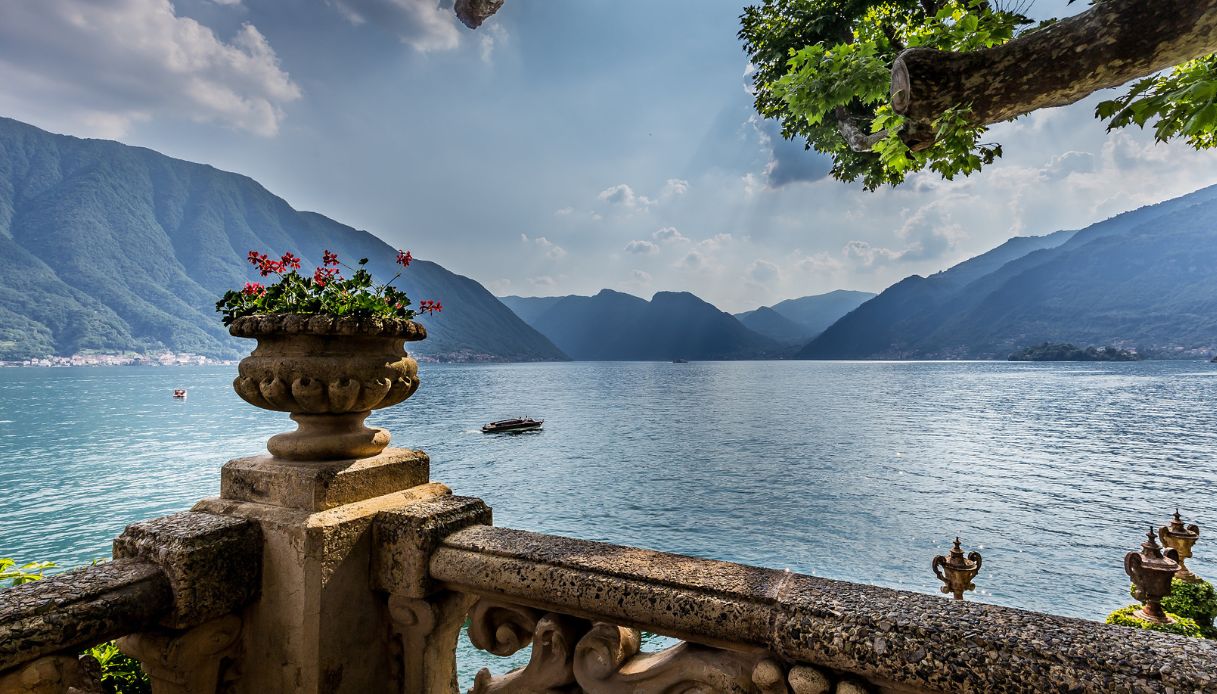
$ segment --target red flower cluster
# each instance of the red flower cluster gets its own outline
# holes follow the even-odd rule
[[[265,254],[261,254],[251,250],[247,258],[250,263],[256,266],[260,273],[263,277],[273,274],[281,274],[288,268],[288,259],[294,262],[297,269],[299,266],[299,259],[289,253],[285,254],[282,260],[275,260],[271,259]]]
[[[323,253],[323,266],[339,266],[339,260],[337,255],[329,250],[325,250]]]
[[[419,304],[419,309],[420,313],[427,313],[431,314],[442,311],[442,305],[439,301],[427,300],[421,300]]]
[[[413,259],[410,251],[402,251],[399,249],[396,259],[397,263],[404,267],[408,267]]]
[[[339,271],[337,268],[323,267],[316,267],[313,277],[314,283],[319,287],[323,287],[333,278],[338,275]]]
[[[259,296],[265,294],[266,291],[263,285],[259,283],[246,283],[242,291],[243,294],[252,296],[256,295]]]
[[[301,259],[290,252],[285,252],[281,258],[281,263],[285,268],[289,267],[293,269],[300,269],[301,265]]]

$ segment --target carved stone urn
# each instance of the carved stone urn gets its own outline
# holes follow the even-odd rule
[[[1159,527],[1159,537],[1163,546],[1172,548],[1176,550],[1180,567],[1174,576],[1183,581],[1191,583],[1202,582],[1201,578],[1188,569],[1185,565],[1185,559],[1192,557],[1192,548],[1200,536],[1200,527],[1195,524],[1184,525],[1177,508],[1169,525]]]
[[[335,318],[328,315],[252,315],[234,320],[230,326],[231,335],[258,339],[252,354],[242,360],[233,387],[242,399],[259,408],[290,413],[299,428],[270,437],[266,447],[274,457],[296,461],[323,461],[366,458],[378,455],[389,444],[390,436],[387,430],[363,426],[370,411],[398,404],[414,393],[418,386],[417,362],[408,356],[403,343],[426,338],[424,327],[411,321],[392,318]]]
[[[1147,540],[1141,546],[1140,552],[1129,552],[1125,558],[1125,570],[1134,583],[1133,597],[1144,604],[1142,608],[1134,613],[1134,616],[1155,623],[1169,623],[1173,621],[1167,616],[1160,603],[1162,599],[1172,592],[1171,582],[1180,567],[1176,550],[1168,547],[1165,551],[1161,550],[1156,541],[1152,526],[1147,534]]]
[[[963,592],[975,590],[975,586],[972,581],[978,573],[982,564],[982,557],[978,552],[972,551],[965,556],[961,546],[961,539],[957,537],[948,556],[938,556],[933,559],[932,567],[936,575],[944,584],[939,590],[943,593],[951,593],[956,600],[963,600]]]

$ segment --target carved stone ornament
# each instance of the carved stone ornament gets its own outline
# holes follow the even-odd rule
[[[944,584],[939,590],[943,593],[949,593],[957,600],[963,600],[963,592],[975,590],[975,586],[972,581],[978,573],[982,565],[982,557],[978,552],[972,551],[965,557],[961,544],[960,538],[956,537],[948,556],[938,556],[933,559],[932,568],[935,574]]]
[[[389,444],[390,434],[383,429],[365,427],[363,423],[372,410],[399,404],[415,392],[418,386],[417,362],[406,354],[403,343],[426,338],[425,328],[411,321],[377,318],[356,319],[314,315],[270,315],[240,317],[229,326],[233,336],[256,338],[258,343],[251,355],[240,362],[234,389],[243,400],[262,409],[289,412],[298,425],[297,431],[275,435],[267,443],[268,450],[279,459],[316,461],[367,458],[378,454]]]
[[[493,676],[487,668],[479,672],[470,694],[866,694],[870,689],[855,681],[835,681],[827,674],[805,664],[786,669],[778,660],[762,652],[725,650],[686,642],[655,653],[641,653],[641,635],[638,630],[610,625],[524,607],[512,606],[482,599],[470,613],[469,638],[477,648],[499,655],[509,655],[528,645],[531,636],[532,653],[528,665],[501,676]]]
[[[1173,548],[1178,554],[1179,569],[1174,577],[1191,584],[1204,580],[1185,567],[1185,560],[1192,557],[1192,549],[1200,536],[1200,527],[1196,524],[1184,524],[1177,508],[1169,525],[1159,527],[1159,537],[1163,546]]]
[[[1147,534],[1147,539],[1141,546],[1140,552],[1129,552],[1125,558],[1125,570],[1134,583],[1134,597],[1143,603],[1143,607],[1133,614],[1137,617],[1154,623],[1168,623],[1172,622],[1161,607],[1160,600],[1171,593],[1171,581],[1180,567],[1177,550],[1168,547],[1165,551],[1161,550],[1156,541],[1152,526]]]
[[[139,660],[152,681],[155,694],[193,694],[217,692],[224,681],[238,677],[235,650],[242,628],[241,619],[235,615],[228,615],[183,632],[159,631],[129,635],[118,640],[119,649]]]

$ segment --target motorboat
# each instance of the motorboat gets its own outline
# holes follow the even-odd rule
[[[187,390],[179,388],[180,389],[174,389],[172,397],[176,399],[187,399]]]
[[[543,420],[536,420],[532,418],[513,418],[511,419],[501,420],[489,423],[482,427],[482,433],[488,433],[512,432],[539,429],[543,424]]]

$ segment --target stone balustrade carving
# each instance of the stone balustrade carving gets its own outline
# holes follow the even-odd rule
[[[1217,643],[989,605],[948,601],[935,597],[734,564],[480,525],[450,533],[431,553],[430,578],[443,590],[480,596],[470,615],[473,645],[495,654],[508,654],[531,642],[534,652],[528,666],[503,677],[480,673],[474,692],[634,692],[691,691],[828,693],[889,692],[1204,692],[1217,690]],[[640,653],[639,628],[682,639],[687,642],[655,654]]]
[[[240,619],[232,615],[257,597],[261,564],[260,532],[256,525],[244,520],[203,513],[185,512],[129,526],[114,543],[114,561],[73,570],[0,592],[0,685],[18,687],[17,692],[87,690],[87,673],[80,673],[74,654],[87,646],[121,637],[124,650],[138,655],[159,685],[157,693],[214,691],[221,664],[240,631]]]

